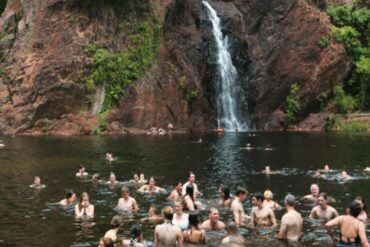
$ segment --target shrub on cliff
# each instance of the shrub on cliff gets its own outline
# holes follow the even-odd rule
[[[290,91],[288,97],[287,95],[285,106],[286,104],[286,123],[288,126],[292,124],[296,121],[297,115],[301,108],[300,106],[299,95],[298,95],[300,87],[296,84],[292,84],[290,88]]]
[[[344,82],[344,90],[355,98],[358,102],[357,107],[363,110],[367,110],[370,109],[370,47],[370,10],[364,1],[355,1],[355,5],[342,5],[331,7],[328,11],[328,13],[334,26],[332,32],[334,39],[338,42],[343,44],[353,60],[353,68],[348,80]]]
[[[343,114],[350,113],[354,111],[357,107],[357,103],[355,99],[351,96],[346,94],[345,93],[341,85],[336,85],[333,90],[334,98],[334,104],[337,112]]]

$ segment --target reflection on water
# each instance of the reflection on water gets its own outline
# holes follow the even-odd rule
[[[129,181],[135,173],[144,172],[147,177],[154,176],[158,185],[170,192],[174,179],[180,179],[185,182],[188,170],[195,172],[198,185],[204,195],[200,200],[206,206],[217,206],[219,185],[226,184],[234,193],[237,186],[244,186],[251,192],[262,191],[271,189],[277,202],[283,205],[283,197],[289,192],[300,198],[309,193],[310,183],[318,183],[321,189],[337,200],[333,206],[342,214],[346,204],[357,195],[370,199],[369,176],[362,172],[364,167],[369,166],[370,158],[370,136],[366,135],[333,134],[271,133],[252,135],[246,133],[226,133],[222,135],[201,136],[202,142],[198,144],[199,136],[157,136],[63,138],[47,137],[33,138],[27,137],[1,138],[5,146],[0,149],[0,246],[97,246],[99,239],[110,228],[109,223],[113,216],[119,213],[114,210],[120,196],[120,186],[96,185],[89,180],[75,177],[79,164],[85,164],[88,174],[99,173],[104,180],[108,179],[111,171],[115,173],[118,181]],[[118,237],[124,238],[129,235],[130,227],[140,219],[147,216],[149,206],[154,205],[160,208],[169,203],[166,199],[167,194],[152,195],[139,193],[130,186],[132,196],[138,201],[140,211],[130,216],[124,216],[125,220]],[[330,240],[321,224],[307,218],[313,206],[300,201],[298,208],[304,218],[304,235],[300,246],[329,246]],[[85,191],[90,195],[90,201],[95,207],[95,218],[90,221],[75,221],[73,207],[62,207],[55,204],[64,198],[66,191],[74,190],[78,196]],[[265,231],[255,232],[243,229],[242,234],[250,241],[249,246],[286,246],[275,238],[277,231]],[[37,174],[48,187],[41,190],[33,190],[28,187]],[[218,246],[223,234],[211,232],[207,234],[209,241],[208,246]],[[317,169],[322,169],[325,163],[335,170],[319,178],[312,178]],[[145,222],[143,226],[145,239],[152,241],[154,225]],[[227,222],[230,218],[230,212],[225,209],[220,209],[221,219]],[[118,158],[110,164],[105,159],[105,155],[108,151]],[[344,169],[353,177],[348,180],[343,180],[338,177]],[[261,171],[268,165],[275,173],[268,176]],[[246,212],[250,213],[251,207],[249,199],[245,204]],[[207,211],[201,211],[201,220],[207,219]],[[280,220],[284,212],[278,210],[276,218]],[[248,142],[254,148],[250,150],[243,149]]]

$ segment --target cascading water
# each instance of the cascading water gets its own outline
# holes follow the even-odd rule
[[[237,84],[238,73],[232,62],[228,47],[228,36],[223,37],[221,29],[221,21],[217,14],[217,13],[207,1],[202,1],[208,11],[208,15],[212,23],[213,29],[213,35],[215,39],[217,50],[217,64],[219,76],[218,77],[216,89],[217,93],[218,128],[223,128],[228,131],[233,131],[237,130],[242,131],[248,131],[249,129],[247,121],[243,116],[241,108],[243,104],[246,106],[242,88]]]
[[[103,107],[103,105],[105,97],[105,87],[100,85],[101,86],[97,86],[96,89],[95,93],[92,98],[92,103],[91,112],[94,114],[98,114],[102,111]]]

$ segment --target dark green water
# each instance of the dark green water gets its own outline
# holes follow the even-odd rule
[[[370,166],[370,135],[308,133],[264,133],[252,138],[244,133],[228,133],[220,136],[215,135],[203,136],[203,144],[194,143],[200,136],[169,136],[159,137],[141,136],[113,138],[109,137],[63,138],[48,137],[36,138],[27,137],[1,138],[6,146],[0,149],[0,246],[97,246],[99,239],[109,228],[110,219],[117,213],[113,210],[120,196],[120,188],[111,189],[105,185],[94,186],[88,181],[84,181],[75,177],[80,162],[86,164],[88,173],[100,173],[104,178],[108,178],[111,169],[104,159],[106,152],[111,152],[119,159],[111,165],[119,181],[129,180],[134,173],[143,172],[148,176],[155,176],[158,185],[170,189],[174,179],[179,178],[185,182],[188,170],[195,171],[199,188],[204,194],[202,201],[211,205],[218,197],[217,190],[220,184],[226,184],[234,191],[238,184],[247,187],[250,192],[263,191],[269,188],[274,192],[276,201],[281,202],[288,191],[300,198],[309,193],[309,185],[314,182],[319,183],[321,189],[338,200],[333,206],[343,214],[345,205],[357,195],[361,195],[367,200],[370,196],[370,178],[365,176],[361,171],[365,166]],[[69,189],[76,191],[78,195],[85,191],[89,192],[91,203],[95,205],[94,227],[75,220],[73,211],[60,208],[52,204],[61,200]],[[307,219],[312,206],[301,204],[297,207],[305,219],[304,234],[301,246],[329,246],[330,242],[324,229]],[[327,163],[339,171],[345,168],[354,179],[344,183],[335,179],[329,180],[311,178],[311,172],[322,167]],[[139,219],[145,216],[150,205],[154,204],[160,207],[166,204],[166,195],[151,197],[132,191],[133,197],[137,199],[140,209],[134,219]],[[252,246],[285,246],[270,235],[262,234],[256,236],[246,231],[242,231]],[[48,187],[40,191],[28,188],[37,174]],[[279,170],[283,173],[267,177],[259,172],[268,164],[273,170]],[[153,226],[144,225],[146,239],[153,241]],[[128,221],[119,235],[126,236],[133,222]],[[247,143],[261,148],[249,151],[239,149]],[[230,213],[222,210],[222,220],[228,221]],[[251,212],[249,199],[245,204],[246,212]],[[272,152],[262,149],[268,144],[273,146]],[[218,241],[212,240],[212,246],[219,246]],[[201,218],[206,219],[206,212],[201,212]],[[280,220],[283,212],[279,212],[276,217]]]

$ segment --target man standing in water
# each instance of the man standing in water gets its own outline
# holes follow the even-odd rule
[[[219,210],[213,207],[209,209],[208,213],[209,219],[205,221],[201,224],[199,228],[208,231],[220,231],[224,230],[225,226],[225,224],[221,221],[219,219]]]
[[[323,219],[324,221],[328,221],[337,217],[338,215],[337,210],[332,207],[328,205],[327,204],[327,194],[325,193],[320,193],[319,197],[318,198],[318,203],[319,205],[313,208],[311,212],[309,217],[313,219]]]
[[[306,199],[312,202],[317,203],[319,194],[319,186],[316,184],[311,184],[310,189],[311,194],[305,196],[304,199]]]
[[[136,211],[138,210],[138,206],[136,201],[134,198],[130,197],[129,189],[125,186],[123,186],[121,190],[122,196],[122,198],[120,198],[116,207],[116,209],[129,212]]]
[[[264,196],[260,193],[256,193],[252,198],[252,203],[254,207],[252,208],[251,217],[251,223],[253,227],[262,226],[268,226],[275,227],[277,226],[277,222],[274,213],[271,208],[263,206]]]
[[[173,210],[170,206],[166,206],[162,211],[165,221],[164,223],[156,226],[154,234],[155,244],[156,247],[173,246],[182,247],[183,245],[183,236],[180,227],[171,224],[171,223],[173,216]]]
[[[182,190],[182,195],[185,196],[186,192],[186,187],[189,185],[193,186],[194,190],[194,195],[193,197],[195,201],[196,199],[196,197],[202,194],[199,192],[197,184],[195,182],[195,175],[194,173],[190,171],[189,173],[188,182],[187,181],[184,185],[183,183]]]
[[[296,203],[295,197],[292,195],[287,195],[284,200],[285,204],[286,211],[287,211],[282,218],[281,223],[281,227],[278,236],[278,238],[282,240],[286,240],[290,242],[298,242],[302,232],[302,228],[303,220],[301,216],[294,208],[294,207]]]
[[[248,191],[242,188],[238,188],[237,190],[235,199],[232,202],[231,206],[231,210],[233,214],[233,218],[237,226],[242,226],[240,225],[246,226],[249,219],[249,217],[245,215],[245,214],[242,202],[243,202],[247,199]]]

